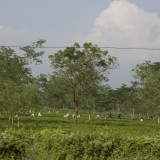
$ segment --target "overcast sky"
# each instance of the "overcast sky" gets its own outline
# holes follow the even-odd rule
[[[40,39],[44,39],[48,42],[44,46],[72,46],[76,42],[82,44],[85,42],[91,42],[102,47],[141,47],[160,48],[160,0],[76,0],[11,0],[0,0],[0,45],[26,45]],[[123,83],[129,85],[133,74],[130,70],[138,64],[148,60],[153,62],[160,61],[160,51],[134,50],[124,50],[108,49],[110,55],[117,57],[120,65],[118,69],[111,72],[109,84],[114,88],[120,87]],[[57,51],[54,49],[46,49],[43,58],[43,65],[33,68],[33,72],[42,73],[49,73],[53,70],[49,66],[48,55],[52,54]]]

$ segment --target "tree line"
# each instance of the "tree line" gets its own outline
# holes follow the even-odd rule
[[[60,50],[53,54],[49,55],[50,62],[53,69],[53,71],[50,75],[41,74],[35,77],[32,73],[30,66],[31,62],[37,65],[42,63],[41,57],[44,53],[41,48],[46,41],[44,40],[39,40],[30,45],[22,47],[15,51],[11,48],[2,46],[0,48],[0,113],[5,112],[11,121],[13,121],[13,116],[17,114],[19,120],[20,113],[24,113],[31,109],[40,111],[45,107],[50,107],[52,112],[54,109],[67,108],[74,109],[75,115],[74,123],[77,123],[78,110],[83,109],[88,110],[89,120],[91,119],[91,111],[97,110],[102,112],[105,111],[110,111],[118,109],[120,113],[130,112],[134,109],[137,113],[141,113],[151,115],[155,115],[159,113],[160,105],[160,90],[159,92],[160,84],[160,63],[158,62],[151,63],[149,60],[141,64],[137,64],[135,68],[133,69],[135,81],[133,81],[131,86],[127,86],[124,84],[119,88],[113,89],[107,84],[110,71],[116,69],[118,66],[117,58],[108,54],[108,50],[101,50],[98,46],[91,43],[84,43],[82,48],[77,42],[71,47],[67,47],[63,50]],[[20,52],[22,56],[18,56]],[[160,117],[157,121],[160,122]]]

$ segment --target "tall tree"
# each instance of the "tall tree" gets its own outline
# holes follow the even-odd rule
[[[84,43],[82,48],[78,43],[75,43],[73,47],[67,47],[64,51],[60,50],[56,53],[54,55],[50,55],[49,58],[51,60],[51,64],[55,70],[56,74],[63,77],[67,76],[70,81],[70,84],[72,91],[73,100],[75,113],[75,118],[74,123],[77,124],[78,106],[81,94],[83,93],[83,87],[89,84],[92,84],[101,82],[106,79],[105,73],[109,72],[109,70],[115,66],[116,62],[116,58],[109,55],[108,56],[108,51],[103,51],[96,45],[91,44],[93,43]]]
[[[18,56],[18,53],[17,53],[12,49],[8,47],[3,47],[5,46],[0,47],[0,97],[0,103],[3,104],[2,106],[13,113],[14,112],[22,107],[20,97],[24,94],[23,91],[25,87],[29,87],[33,88],[31,84],[35,82],[32,76],[31,69],[29,68],[30,60],[31,60],[37,63],[41,63],[42,62],[38,57],[42,55],[43,55],[44,51],[37,51],[37,48],[41,48],[43,44],[46,41],[42,40],[40,40],[30,45],[32,46],[27,46],[20,49],[24,51],[24,56]],[[8,103],[6,100],[8,97]],[[11,94],[10,96],[9,98],[9,94]]]
[[[153,113],[154,112],[158,112],[160,113],[160,93],[160,62],[156,62],[152,63],[149,61],[147,61],[141,64],[138,64],[135,69],[132,70],[135,72],[135,78],[139,80],[142,87],[142,93],[140,97],[141,101],[143,101],[145,109],[149,112]],[[160,124],[160,115],[159,113],[158,121]]]

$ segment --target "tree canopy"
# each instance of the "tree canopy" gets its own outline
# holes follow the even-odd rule
[[[56,74],[62,77],[66,77],[70,80],[69,81],[72,91],[73,99],[75,111],[75,123],[77,123],[78,107],[78,105],[81,95],[85,94],[87,97],[86,93],[93,89],[96,85],[100,84],[102,81],[107,80],[107,76],[106,76],[109,72],[110,70],[116,66],[116,57],[111,57],[108,53],[108,51],[103,51],[96,45],[91,44],[93,43],[84,43],[82,49],[78,43],[75,43],[73,47],[67,47],[64,51],[60,50],[52,55],[49,56],[50,61],[51,59],[51,64],[54,69]]]

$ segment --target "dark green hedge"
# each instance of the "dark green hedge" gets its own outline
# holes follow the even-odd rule
[[[143,159],[149,159],[153,160],[156,159],[160,159],[160,136],[152,137],[126,137],[116,134],[112,133],[99,133],[95,134],[84,132],[86,131],[68,132],[57,129],[55,130],[48,129],[35,132],[31,131],[27,131],[23,129],[16,130],[12,129],[8,129],[0,133],[0,159],[22,159],[31,160],[29,159],[36,160],[92,160],[123,159],[121,160],[127,159],[131,159],[129,160],[136,159],[140,160]]]

